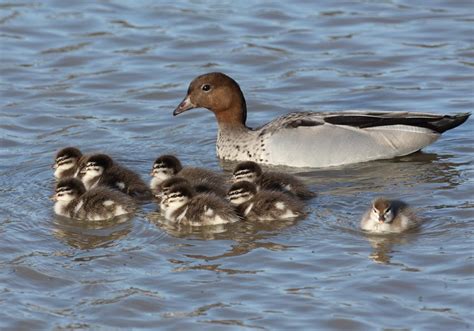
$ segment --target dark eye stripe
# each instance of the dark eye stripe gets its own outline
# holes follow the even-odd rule
[[[240,170],[235,172],[234,175],[234,176],[238,176],[247,175],[253,173],[252,171],[248,169],[243,169],[245,170]]]
[[[237,189],[239,190],[232,191],[228,193],[229,196],[233,195],[237,195],[242,193],[245,192],[243,189]]]
[[[56,162],[58,162],[62,161],[66,159],[70,159],[72,157],[68,155],[63,155],[65,156],[61,156],[57,158],[56,157]]]
[[[61,187],[57,189],[56,192],[57,193],[65,193],[69,194],[73,192],[72,191],[69,187]]]

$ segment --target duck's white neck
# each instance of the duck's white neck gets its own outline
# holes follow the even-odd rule
[[[244,126],[239,126],[237,127],[225,125],[219,125],[216,147],[216,151],[219,158],[231,160],[254,160],[259,162],[261,151],[261,147],[258,139],[256,139],[258,132],[251,130]]]

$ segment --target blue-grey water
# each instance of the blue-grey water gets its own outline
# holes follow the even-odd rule
[[[150,202],[132,220],[92,225],[55,218],[50,199],[54,183],[50,166],[57,149],[72,144],[86,152],[105,151],[147,179],[153,160],[162,153],[175,153],[187,164],[228,171],[232,164],[221,164],[215,155],[216,124],[210,112],[198,109],[173,118],[172,110],[183,99],[190,79],[208,71],[224,71],[240,83],[248,103],[250,126],[257,126],[289,111],[362,109],[419,111],[445,114],[474,110],[474,6],[472,1],[267,1],[118,1],[13,0],[0,2],[0,330],[108,330],[112,329],[215,330],[472,330],[474,319],[473,213],[474,209],[473,120],[445,134],[438,142],[411,156],[332,169],[282,169],[298,173],[320,196],[308,204],[309,217],[292,223],[254,224],[244,223],[216,229],[184,229],[162,226]],[[402,199],[414,206],[425,221],[419,231],[397,236],[370,237],[358,230],[359,217],[378,194]]]

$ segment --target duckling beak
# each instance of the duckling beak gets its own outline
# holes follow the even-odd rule
[[[380,224],[384,223],[385,219],[385,217],[383,216],[379,216],[379,222]]]
[[[57,199],[56,194],[53,195],[48,198],[52,201],[57,201]]]
[[[191,109],[195,108],[196,106],[191,102],[190,97],[191,96],[187,95],[173,112],[173,116],[175,116],[184,112]]]
[[[51,168],[56,169],[58,168],[58,164],[56,163],[55,163],[51,165]]]

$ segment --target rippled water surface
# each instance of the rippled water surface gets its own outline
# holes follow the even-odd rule
[[[104,150],[146,178],[156,155],[175,152],[185,163],[229,171],[233,164],[219,164],[214,147],[216,125],[210,111],[196,110],[174,118],[171,113],[184,95],[191,78],[209,71],[224,71],[239,82],[248,100],[249,126],[256,126],[288,111],[362,109],[399,110],[451,113],[472,111],[474,104],[474,7],[472,1],[301,1],[275,3],[264,1],[24,1],[0,1],[0,140],[0,329],[99,329],[130,328],[183,330],[187,328],[217,330],[259,329],[408,330],[463,330],[473,328],[474,292],[473,269],[474,152],[473,119],[451,131],[421,153],[398,159],[360,164],[337,169],[286,169],[298,173],[320,196],[309,203],[310,215],[304,220],[281,224],[239,224],[229,227],[188,230],[161,225],[153,204],[147,204],[133,220],[91,225],[55,218],[49,199],[54,183],[50,166],[56,149],[73,144],[87,152]],[[358,219],[375,195],[398,197],[411,203],[426,220],[419,231],[399,236],[367,236],[358,230]]]

